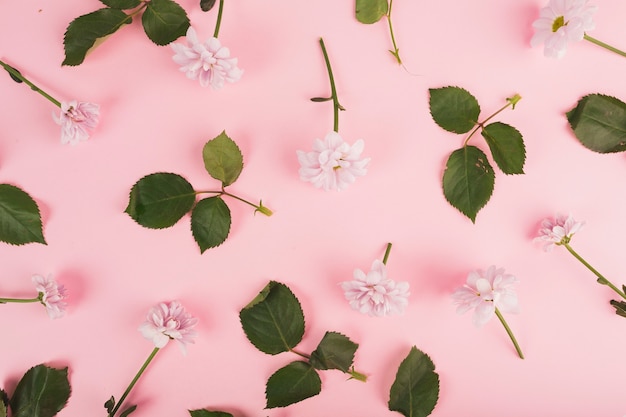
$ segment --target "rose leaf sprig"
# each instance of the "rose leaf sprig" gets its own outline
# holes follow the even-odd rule
[[[182,354],[186,354],[186,345],[194,342],[196,335],[194,328],[199,320],[189,314],[181,304],[177,301],[162,302],[152,307],[149,311],[145,322],[140,325],[139,330],[145,338],[152,341],[155,347],[141,367],[118,401],[112,396],[103,404],[107,412],[107,417],[114,417],[120,411],[119,417],[125,417],[135,411],[138,406],[132,405],[121,411],[122,405],[146,369],[160,350],[166,346],[170,340],[176,340],[179,344]]]
[[[67,299],[67,292],[63,285],[59,285],[50,275],[46,277],[36,274],[32,276],[32,281],[38,294],[35,298],[0,298],[0,304],[13,303],[40,303],[45,307],[49,317],[52,319],[60,318],[65,315],[67,304],[65,300]]]
[[[393,49],[389,51],[400,65],[402,65],[402,61],[399,54],[399,49],[396,43],[392,24],[391,15],[393,0],[356,0],[355,14],[358,21],[365,24],[372,24],[378,22],[383,16],[387,17]]]
[[[573,109],[566,113],[569,124],[574,134],[583,146],[597,153],[613,153],[626,151],[626,103],[614,97],[600,94],[590,94],[581,98]]]
[[[12,412],[12,417],[50,417],[54,416],[65,407],[71,394],[71,388],[68,377],[68,368],[57,369],[41,364],[31,368],[21,377],[10,399],[4,390],[0,389],[0,416],[7,417],[9,406]]]
[[[583,228],[584,222],[577,221],[570,215],[559,214],[553,219],[548,217],[542,221],[541,227],[535,241],[544,242],[544,251],[549,252],[556,246],[564,246],[572,256],[573,256],[595,275],[599,284],[608,286],[610,288],[623,299],[626,300],[626,286],[623,285],[621,290],[601,274],[573,249],[570,243],[572,236]],[[616,310],[616,314],[626,318],[626,301],[621,301],[611,300],[610,303]]]
[[[202,253],[206,250],[220,245],[226,240],[230,232],[231,220],[230,210],[222,197],[227,196],[253,206],[255,211],[271,217],[272,211],[263,205],[262,201],[257,205],[226,191],[226,187],[232,185],[238,178],[243,168],[243,155],[234,141],[223,132],[215,138],[208,141],[203,147],[203,157],[205,168],[210,175],[221,182],[221,189],[196,191],[186,179],[176,173],[154,173],[143,177],[132,187],[125,212],[141,226],[154,229],[168,228],[175,224],[186,214],[191,211],[191,228],[192,234]],[[202,194],[216,194],[210,197],[196,201],[196,196]]]
[[[439,377],[435,370],[435,365],[429,356],[414,346],[410,350],[409,354],[403,359],[397,371],[395,379],[390,390],[390,397],[388,403],[389,410],[399,412],[406,417],[420,416],[425,417],[431,414],[437,404],[439,395]]]
[[[185,34],[191,23],[185,11],[179,4],[172,0],[100,0],[106,7],[78,17],[69,24],[65,33],[64,40],[65,58],[62,65],[75,66],[81,64],[89,51],[100,43],[108,36],[114,33],[140,15],[145,33],[151,41],[157,45],[167,45]]]
[[[73,100],[69,102],[61,102],[37,86],[25,77],[15,68],[0,60],[0,65],[7,71],[12,79],[18,83],[23,83],[30,87],[30,89],[38,93],[61,109],[60,115],[53,114],[53,118],[56,123],[61,126],[61,143],[75,145],[82,141],[86,141],[89,137],[89,132],[96,128],[99,121],[99,105],[92,103]]]
[[[321,393],[321,380],[317,370],[337,369],[349,375],[351,379],[355,379],[366,382],[367,376],[355,370],[353,366],[354,356],[358,346],[342,333],[327,331],[316,348],[310,355],[294,350],[303,338],[305,327],[304,315],[299,301],[286,285],[275,281],[270,281],[256,297],[240,311],[239,315],[244,332],[251,343],[262,352],[273,355],[285,352],[290,352],[300,356],[303,360],[294,361],[274,373],[268,380],[266,386],[266,408],[285,407]]]
[[[589,5],[587,0],[549,0],[548,6],[541,9],[539,18],[532,23],[535,33],[531,39],[531,46],[536,46],[544,43],[544,56],[554,58],[562,58],[565,54],[569,42],[577,42],[583,39],[626,58],[625,52],[588,35],[587,31],[594,29],[593,14],[598,10],[597,6]]]
[[[40,211],[38,206],[34,199],[27,193],[20,188],[9,184],[0,184],[0,241],[14,245],[21,245],[29,243],[39,243],[47,245],[43,233],[43,226]]]
[[[473,135],[479,130],[489,147],[492,157],[502,172],[508,175],[522,174],[526,156],[525,147],[521,133],[514,127],[501,122],[486,123],[509,106],[513,108],[522,98],[518,94],[506,99],[507,104],[479,123],[480,107],[476,98],[467,91],[458,87],[449,86],[430,90],[429,106],[432,118],[442,129],[459,134],[469,133],[460,149],[453,152],[448,159],[442,181],[444,196],[450,204],[474,222],[477,214],[488,202],[493,192],[495,177],[495,173],[484,152],[477,147],[468,144]]]

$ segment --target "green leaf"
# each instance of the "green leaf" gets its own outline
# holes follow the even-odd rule
[[[108,400],[104,403],[104,407],[109,414],[111,413],[115,406],[115,400],[113,396],[111,396],[109,400]]]
[[[155,173],[143,177],[132,187],[129,198],[129,202],[125,212],[138,223],[144,227],[157,229],[171,227],[187,213],[191,210],[195,201],[195,191],[189,182],[181,176],[173,173]]]
[[[81,64],[84,60],[87,53],[97,40],[114,33],[121,27],[132,22],[132,18],[119,9],[103,8],[77,18],[72,21],[66,30],[64,38],[65,59],[61,65],[66,65],[73,66]]]
[[[321,380],[318,374],[310,364],[302,361],[295,361],[277,371],[268,379],[266,387],[266,408],[284,407],[290,405],[319,394],[321,390]]]
[[[70,396],[71,390],[67,374],[68,368],[56,369],[48,367],[44,365],[37,365],[26,372],[22,378],[18,383],[10,402],[13,417],[51,417],[56,415],[59,411],[65,407]]]
[[[301,341],[304,334],[305,324],[303,312],[299,301],[287,286],[278,282],[270,281],[258,295],[245,307],[239,313],[241,324],[247,337],[253,345],[263,352],[273,355],[288,351],[294,347]]]
[[[115,9],[131,9],[135,8],[139,6],[141,2],[141,0],[99,0],[105,5]]]
[[[124,411],[120,413],[119,417],[126,417],[136,410],[137,406],[138,405],[132,405],[124,410]]]
[[[566,113],[570,126],[578,140],[587,148],[598,153],[610,153],[626,151],[626,104],[616,98],[599,94],[592,94],[584,97],[578,102],[576,107]]]
[[[227,238],[230,230],[231,222],[231,216],[229,208],[226,204],[218,195],[214,197],[206,198],[198,202],[192,211],[191,220],[191,225],[192,233],[201,250],[201,254],[207,249],[221,245]]]
[[[616,310],[616,314],[623,317],[626,317],[626,302],[624,301],[611,300],[610,303]]]
[[[453,152],[449,158],[443,176],[443,190],[445,197],[451,205],[460,211],[474,222],[478,212],[489,200],[493,192],[495,176],[493,169],[489,163],[485,154],[479,149],[473,146],[466,146]]]
[[[8,184],[0,184],[0,241],[15,245],[19,245],[34,242],[46,244],[43,234],[40,212],[36,202],[25,192],[19,188]]]
[[[216,4],[216,0],[200,0],[200,6],[202,11],[206,12],[210,11],[214,6]]]
[[[201,409],[197,410],[189,410],[190,416],[193,417],[233,417],[233,415],[229,413],[220,411],[211,411],[204,409]]]
[[[506,174],[524,174],[523,167],[525,162],[526,154],[525,147],[521,133],[513,127],[507,124],[496,122],[484,127],[481,133],[488,144],[494,160],[500,169]]]
[[[228,137],[224,131],[214,139],[208,141],[203,148],[203,158],[206,170],[212,177],[222,182],[223,186],[227,186],[235,182],[239,176],[243,168],[243,157],[239,148],[233,140]]]
[[[390,391],[389,410],[399,412],[407,417],[425,417],[431,414],[437,403],[439,392],[439,378],[432,361],[428,356],[413,346],[407,356],[400,365]]]
[[[21,79],[17,76],[12,73],[9,69],[5,68],[4,68],[7,72],[11,78],[13,80],[18,83],[23,83],[23,80]],[[7,64],[4,64],[12,70],[21,75],[21,72],[15,68]]]
[[[8,396],[4,390],[0,389],[0,417],[7,417]]]
[[[429,89],[430,95],[429,105],[432,118],[439,126],[448,131],[460,134],[468,132],[476,125],[480,112],[480,108],[476,98],[464,89],[457,87],[444,87],[436,89]]]
[[[145,32],[149,39],[158,45],[166,45],[174,41],[185,34],[190,25],[189,20],[185,11],[182,7],[172,0],[151,0],[148,4],[142,16],[142,22]]]
[[[355,9],[356,13],[356,17],[359,22],[366,24],[371,24],[377,22],[384,16],[388,13],[388,0],[356,0],[356,5]]]
[[[342,334],[335,332],[327,332],[315,350],[311,353],[310,364],[315,368],[320,370],[337,369],[348,373],[353,362],[355,353],[358,347],[358,345]]]

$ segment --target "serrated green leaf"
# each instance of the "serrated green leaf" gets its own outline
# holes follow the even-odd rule
[[[144,227],[158,229],[170,227],[180,220],[192,208],[195,201],[195,191],[189,182],[180,175],[171,173],[154,173],[141,178],[131,189],[128,205],[124,211],[138,223]]]
[[[302,361],[295,361],[277,371],[268,379],[266,387],[266,408],[285,407],[316,395],[320,393],[321,389],[321,380],[318,374],[310,364]]]
[[[200,0],[200,6],[202,11],[206,12],[210,11],[214,6],[216,4],[216,0]]]
[[[84,60],[87,53],[97,40],[114,33],[125,24],[132,23],[132,18],[121,10],[109,8],[103,8],[77,18],[72,21],[66,30],[64,38],[65,59],[61,65],[66,65],[73,66],[81,64]]]
[[[310,364],[315,368],[320,370],[337,369],[348,373],[354,360],[354,356],[357,349],[358,345],[342,334],[335,332],[327,332],[315,350],[311,353]]]
[[[223,186],[227,186],[235,182],[239,176],[243,168],[243,156],[240,149],[233,140],[226,135],[225,130],[219,135],[206,143],[203,148],[203,158],[206,170],[212,177],[222,182]]]
[[[524,174],[523,168],[526,157],[525,147],[521,133],[513,127],[507,124],[499,122],[495,122],[484,127],[481,133],[487,142],[492,154],[494,160],[500,169],[506,174]]]
[[[626,151],[626,104],[617,98],[599,94],[591,94],[580,99],[575,108],[566,113],[570,126],[578,140],[587,148],[598,153],[610,153]]]
[[[439,392],[439,378],[432,361],[427,355],[413,346],[408,355],[401,363],[397,372],[395,380],[390,391],[390,398],[388,404],[389,410],[399,412],[407,417],[425,417],[431,414],[437,403]]]
[[[68,368],[57,369],[41,365],[37,365],[26,372],[22,378],[18,383],[10,402],[13,417],[51,417],[56,415],[59,411],[65,407],[70,396],[71,390],[67,374]]]
[[[439,126],[448,131],[460,134],[469,132],[477,123],[480,112],[480,107],[475,97],[463,88],[449,86],[435,89],[429,89],[430,95],[429,103],[430,107],[430,112],[433,119]]]
[[[493,169],[489,163],[485,154],[479,149],[473,146],[466,146],[453,152],[449,158],[443,176],[443,191],[445,197],[451,205],[460,211],[474,222],[477,214],[480,210],[489,200],[493,192],[495,177]]]
[[[141,0],[99,0],[105,5],[115,9],[125,9],[123,10],[131,9],[135,8],[139,6],[141,2]]]
[[[356,4],[355,9],[356,13],[356,17],[359,22],[366,24],[371,24],[377,22],[384,16],[388,13],[388,0],[356,0]]]
[[[265,353],[273,355],[288,351],[296,346],[301,341],[304,334],[305,326],[304,315],[299,301],[287,286],[278,282],[270,281],[262,291],[245,307],[239,313],[241,323],[246,336],[255,347]]]
[[[46,244],[43,234],[40,212],[36,202],[26,192],[15,186],[7,184],[0,184],[0,241],[15,245],[20,245],[33,242]]]
[[[190,22],[184,9],[174,1],[170,0],[151,0],[148,4],[142,16],[142,22],[145,32],[149,39],[158,45],[166,45],[174,41],[185,34],[190,25]]]
[[[192,211],[191,220],[191,227],[193,236],[200,248],[202,253],[207,249],[221,245],[227,238],[230,230],[231,222],[231,213],[226,203],[218,196],[202,199],[196,205]]]
[[[124,411],[120,413],[119,417],[126,417],[136,410],[137,409],[137,405],[132,405],[124,410]]]
[[[190,414],[191,417],[233,417],[233,415],[229,413],[220,411],[211,411],[204,409],[201,409],[197,410],[188,410]]]

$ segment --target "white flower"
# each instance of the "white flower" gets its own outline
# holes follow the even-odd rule
[[[189,343],[193,343],[196,335],[194,328],[198,320],[190,315],[179,302],[173,301],[168,303],[162,302],[150,309],[146,321],[138,328],[144,337],[152,341],[157,348],[162,348],[171,340],[177,340],[180,344],[181,350],[185,353],[185,345]]]
[[[457,306],[457,313],[462,314],[474,308],[473,322],[476,326],[480,327],[487,323],[493,316],[497,307],[499,311],[513,313],[518,313],[519,309],[517,296],[512,288],[518,281],[516,277],[510,274],[507,274],[503,268],[497,268],[492,265],[485,271],[480,270],[471,272],[467,278],[466,284],[453,292],[452,297]]]
[[[97,126],[99,119],[99,105],[87,102],[78,102],[74,100],[67,103],[62,101],[60,115],[53,114],[54,121],[61,126],[61,143],[75,145],[82,141],[86,141],[89,137],[89,131],[93,130]]]
[[[584,222],[578,222],[570,215],[558,214],[555,219],[547,218],[542,221],[538,236],[533,240],[538,241],[545,242],[544,247],[545,252],[551,251],[555,245],[561,245],[569,243],[572,236],[584,227]]]
[[[171,47],[175,53],[172,60],[181,66],[180,70],[186,74],[187,78],[194,80],[199,80],[201,86],[206,87],[210,85],[213,89],[217,90],[222,88],[226,82],[232,83],[236,82],[241,78],[243,71],[237,67],[238,58],[231,58],[229,48],[223,47],[218,39],[213,37],[203,43],[199,43],[195,30],[190,26],[187,31],[186,38],[188,45],[173,43]]]
[[[50,318],[54,319],[64,317],[67,304],[65,301],[67,298],[67,292],[63,285],[58,285],[56,281],[50,276],[45,277],[41,275],[32,275],[32,281],[39,295],[38,296],[40,301],[45,307]]]
[[[346,143],[336,131],[327,134],[324,140],[315,139],[312,152],[297,151],[297,156],[301,166],[299,172],[301,180],[310,182],[317,188],[322,188],[327,191],[333,189],[342,190],[355,181],[357,177],[366,175],[366,167],[371,158],[361,158],[361,154],[364,148],[364,142],[361,138],[351,146]]]
[[[592,15],[597,11],[597,6],[593,6],[587,5],[588,0],[550,0],[547,6],[540,10],[540,16],[532,25],[535,30],[535,33],[531,40],[531,46],[536,46],[545,43],[544,55],[548,57],[556,58],[560,58],[565,54],[568,42],[574,42],[582,40],[586,32],[595,28],[595,24],[592,19]]]
[[[408,304],[409,288],[409,282],[396,282],[387,278],[386,267],[380,260],[375,260],[372,265],[371,270],[366,274],[358,268],[353,273],[354,280],[342,282],[340,285],[344,291],[345,298],[350,302],[350,306],[361,313],[373,316],[383,316],[391,314],[401,314]]]

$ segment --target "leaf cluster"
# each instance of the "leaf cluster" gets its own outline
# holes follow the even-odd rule
[[[68,379],[68,368],[56,369],[40,364],[28,370],[22,377],[18,383],[13,394],[10,399],[5,391],[0,390],[0,417],[6,417],[10,406],[12,417],[52,417],[65,407],[72,391]]]
[[[46,244],[43,234],[43,228],[40,211],[37,204],[30,195],[18,187],[7,184],[0,184],[0,241],[14,245],[22,245],[28,243],[37,243]]]
[[[179,4],[172,0],[152,0],[148,1],[134,0],[100,0],[106,7],[78,17],[69,24],[65,33],[64,40],[65,58],[62,65],[76,66],[82,63],[90,50],[108,36],[116,32],[122,27],[133,22],[134,17],[140,13],[143,27],[146,34],[151,41],[158,45],[167,45],[185,34],[191,23],[185,11]]]
[[[581,98],[573,109],[566,113],[569,124],[573,132],[582,145],[595,152],[602,153],[613,153],[626,151],[626,103],[614,97],[600,94],[591,94]]]
[[[321,393],[321,380],[317,370],[336,369],[351,375],[356,375],[352,367],[354,356],[358,346],[347,337],[337,332],[326,332],[316,349],[309,355],[299,353],[293,350],[302,340],[305,329],[305,318],[299,301],[286,285],[275,281],[270,281],[251,302],[242,309],[239,314],[242,327],[249,341],[262,352],[273,355],[285,352],[292,352],[301,356],[303,360],[294,361],[281,368],[269,377],[266,386],[266,408],[285,407]]]
[[[449,86],[430,90],[429,106],[432,118],[443,129],[453,133],[464,134],[472,131],[461,148],[454,151],[448,158],[442,181],[444,196],[450,204],[474,222],[477,214],[488,202],[493,192],[495,180],[495,173],[485,153],[477,147],[466,143],[478,129],[487,143],[492,157],[501,171],[507,175],[522,174],[526,156],[525,147],[521,133],[515,128],[507,124],[499,122],[484,124],[494,116],[479,123],[480,107],[476,98],[463,88]],[[519,96],[515,96],[505,107],[515,103]]]
[[[187,213],[191,211],[191,228],[192,234],[202,253],[206,250],[221,245],[229,235],[231,223],[231,215],[229,207],[222,198],[223,194],[240,199],[226,192],[224,188],[235,182],[243,169],[243,155],[234,141],[223,132],[215,138],[210,140],[205,144],[202,152],[205,168],[210,175],[221,182],[221,190],[211,191],[196,191],[186,179],[178,174],[162,172],[150,174],[142,178],[133,185],[125,212],[135,221],[146,228],[159,229],[171,227],[175,224]],[[211,193],[215,196],[202,199],[196,203],[196,195],[201,193]],[[256,210],[265,212],[266,208],[260,203]]]

